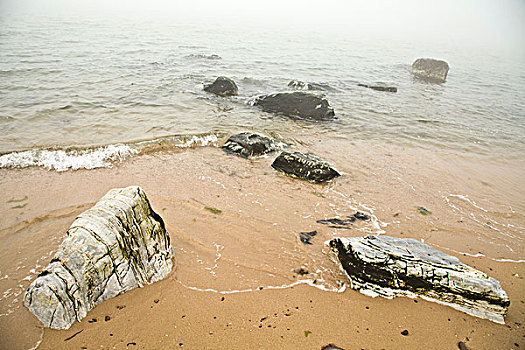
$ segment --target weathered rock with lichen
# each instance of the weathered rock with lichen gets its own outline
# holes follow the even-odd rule
[[[380,296],[388,298],[399,296],[420,297],[427,300],[447,305],[471,315],[503,324],[510,302],[505,292],[501,287],[499,282],[482,272],[463,264],[455,257],[448,255],[414,239],[403,239],[380,235],[373,235],[365,237],[337,238],[332,239],[329,244],[350,280],[352,288],[372,297]]]
[[[304,154],[299,152],[290,153],[286,152],[282,152],[274,161],[271,166],[275,169],[283,172],[289,175],[318,183],[325,182],[330,180],[340,175],[340,173],[328,163],[320,158],[316,155],[311,153]]]
[[[417,77],[431,82],[441,83],[445,81],[449,70],[449,66],[447,62],[440,60],[433,59],[427,58],[419,58],[413,62],[411,69],[413,74]]]
[[[258,96],[253,102],[254,105],[261,107],[263,111],[267,112],[280,114],[288,116],[316,120],[327,120],[334,119],[335,114],[333,109],[324,95],[320,95],[304,92],[289,92],[287,93],[276,93],[268,95]]]
[[[226,141],[222,148],[225,152],[238,155],[244,158],[248,158],[260,156],[273,152],[279,149],[280,147],[274,140],[257,134],[246,132],[244,132],[239,134],[233,135]]]
[[[103,301],[135,288],[158,281],[166,277],[172,269],[173,248],[161,217],[153,211],[145,193],[140,187],[132,186],[126,188],[110,190],[95,206],[79,215],[72,224],[50,263],[28,288],[24,297],[24,304],[45,326],[55,329],[67,329],[77,320],[84,318],[87,312]]]

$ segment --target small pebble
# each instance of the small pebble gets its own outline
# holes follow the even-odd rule
[[[88,323],[94,323],[98,321],[96,320],[98,319],[94,318],[90,320],[88,320]]]
[[[458,344],[458,348],[461,350],[468,350],[468,349],[465,343],[461,341]]]
[[[154,303],[158,304],[156,303],[159,303],[159,299],[156,299],[155,298]]]
[[[182,342],[178,344],[180,345],[178,346],[183,347],[183,343]]]
[[[406,330],[403,330],[401,333],[401,335],[406,336],[408,336],[409,333],[408,330],[404,329]]]
[[[215,333],[212,331],[210,331],[209,334],[212,335]]]
[[[224,301],[226,299],[223,297],[222,296],[221,301]]]
[[[111,318],[111,317],[106,315],[105,318],[105,320],[106,322],[110,320]]]

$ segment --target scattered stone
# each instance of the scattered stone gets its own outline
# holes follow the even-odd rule
[[[320,349],[323,350],[344,350],[344,349],[333,344],[329,344],[324,346]]]
[[[420,58],[415,60],[411,68],[413,74],[417,77],[426,80],[430,82],[441,83],[445,82],[449,70],[449,66],[447,62],[440,60],[433,59],[427,58]]]
[[[94,323],[98,321],[96,320],[98,319],[94,318],[90,320],[88,320],[88,323]]]
[[[471,267],[463,264],[455,257],[448,255],[414,239],[395,238],[383,235],[371,235],[364,237],[342,238],[335,238],[330,241],[330,247],[336,255],[350,280],[352,288],[370,296],[382,296],[388,298],[399,296],[408,296],[413,298],[418,295],[427,300],[444,304],[471,315],[503,324],[510,302],[505,292],[498,281]]]
[[[286,116],[317,120],[329,120],[334,119],[335,114],[333,109],[324,95],[319,95],[303,92],[291,92],[287,93],[278,93],[260,96],[255,99],[253,103],[254,105],[259,106],[266,112],[281,114]]]
[[[235,154],[245,158],[261,156],[275,151],[281,148],[272,139],[248,132],[244,132],[242,133],[231,136],[222,147],[225,152]]]
[[[327,91],[333,91],[334,89],[330,87],[330,86],[326,84],[312,83],[307,83],[302,81],[294,80],[293,80],[288,83],[288,87],[290,87],[297,90],[306,90]]]
[[[134,342],[131,342],[126,344],[127,347],[132,346],[134,346],[138,345]]]
[[[372,89],[377,91],[392,92],[397,92],[397,88],[395,87],[386,86],[382,85],[373,85],[363,84],[359,83],[358,86]]]
[[[300,238],[301,242],[307,244],[311,245],[312,244],[310,241],[317,233],[317,231],[313,230],[315,231],[305,232],[300,232]]]
[[[82,330],[80,330],[69,337],[65,339],[64,340],[64,341],[68,341],[72,339],[82,332],[84,331]]]
[[[155,299],[154,302],[156,304],[158,304],[160,300],[159,299]]]
[[[458,344],[458,348],[461,350],[468,350],[468,349],[465,343],[461,341]]]
[[[308,270],[303,267],[299,268],[293,271],[299,275],[307,275],[309,273]]]
[[[294,177],[319,183],[328,181],[340,175],[340,173],[329,164],[317,156],[311,153],[304,154],[299,152],[290,153],[286,152],[282,152],[275,160],[272,164],[273,168]]]
[[[425,216],[431,215],[432,213],[432,212],[421,206],[418,206],[417,209],[419,212],[421,214]]]
[[[222,298],[221,296],[221,301],[224,301],[225,299],[224,295]]]
[[[140,187],[132,186],[126,188],[110,190],[94,207],[79,215],[68,230],[54,257],[38,278],[31,283],[24,297],[24,304],[45,326],[55,329],[67,329],[77,320],[84,318],[89,310],[103,301],[138,287],[158,281],[166,277],[172,268],[173,249],[162,218],[153,211],[145,193]]]
[[[120,310],[121,310],[127,306],[123,305],[117,305],[116,308]]]
[[[370,220],[370,218],[369,216],[365,214],[360,212],[356,212],[356,213],[352,215],[357,219],[364,221],[366,221]]]
[[[111,320],[111,317],[106,315],[105,318],[105,322],[107,322]]]
[[[403,330],[401,333],[401,335],[406,336],[408,336],[409,333],[408,330],[404,329],[406,330]]]
[[[238,96],[238,88],[234,81],[226,77],[219,77],[212,83],[204,86],[204,91],[223,97],[228,96]]]

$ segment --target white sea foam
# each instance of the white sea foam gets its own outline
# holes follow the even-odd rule
[[[43,150],[37,149],[19,152],[13,152],[0,156],[0,168],[24,168],[32,166],[38,166],[43,167],[49,170],[55,170],[60,172],[68,170],[87,169],[92,169],[104,167],[111,167],[114,162],[123,160],[127,157],[139,152],[130,146],[118,144],[101,147],[94,149],[72,150]]]

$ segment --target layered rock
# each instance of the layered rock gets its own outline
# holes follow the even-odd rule
[[[371,85],[359,83],[358,86],[372,89],[377,91],[392,92],[397,92],[397,88],[380,84],[376,85]]]
[[[145,193],[140,187],[133,186],[125,188],[110,190],[95,206],[79,215],[68,230],[54,257],[43,271],[30,285],[24,297],[24,304],[45,326],[56,329],[67,329],[77,320],[84,318],[87,312],[103,301],[135,288],[158,281],[166,277],[172,269],[173,248],[161,217],[153,211]]]
[[[290,92],[288,93],[278,93],[260,96],[255,99],[254,104],[261,107],[266,112],[282,114],[287,116],[318,120],[324,120],[333,119],[335,114],[333,109],[324,95],[319,95],[303,92]]]
[[[449,70],[449,66],[447,62],[440,60],[433,59],[427,58],[419,58],[414,61],[411,68],[413,74],[417,77],[432,82],[440,83],[445,82]]]
[[[376,236],[345,238],[334,238],[329,243],[332,250],[336,255],[342,267],[350,279],[352,288],[370,296],[379,296],[390,298],[398,296],[421,297],[427,300],[447,305],[471,315],[492,320],[498,323],[503,323],[510,303],[506,293],[501,287],[499,282],[482,272],[463,264],[455,257],[448,255],[414,239],[403,239],[380,235]]]
[[[238,95],[238,88],[234,81],[226,77],[218,77],[213,83],[209,84],[204,87],[204,91],[220,96],[234,96]]]
[[[340,175],[341,174],[328,163],[317,156],[310,153],[305,154],[298,152],[291,153],[283,152],[272,162],[272,167],[289,175],[302,179],[319,183],[328,181]]]
[[[280,148],[273,139],[272,139],[248,132],[238,134],[234,135],[229,138],[222,147],[225,152],[238,155],[244,158],[248,158],[260,156],[276,151]]]

